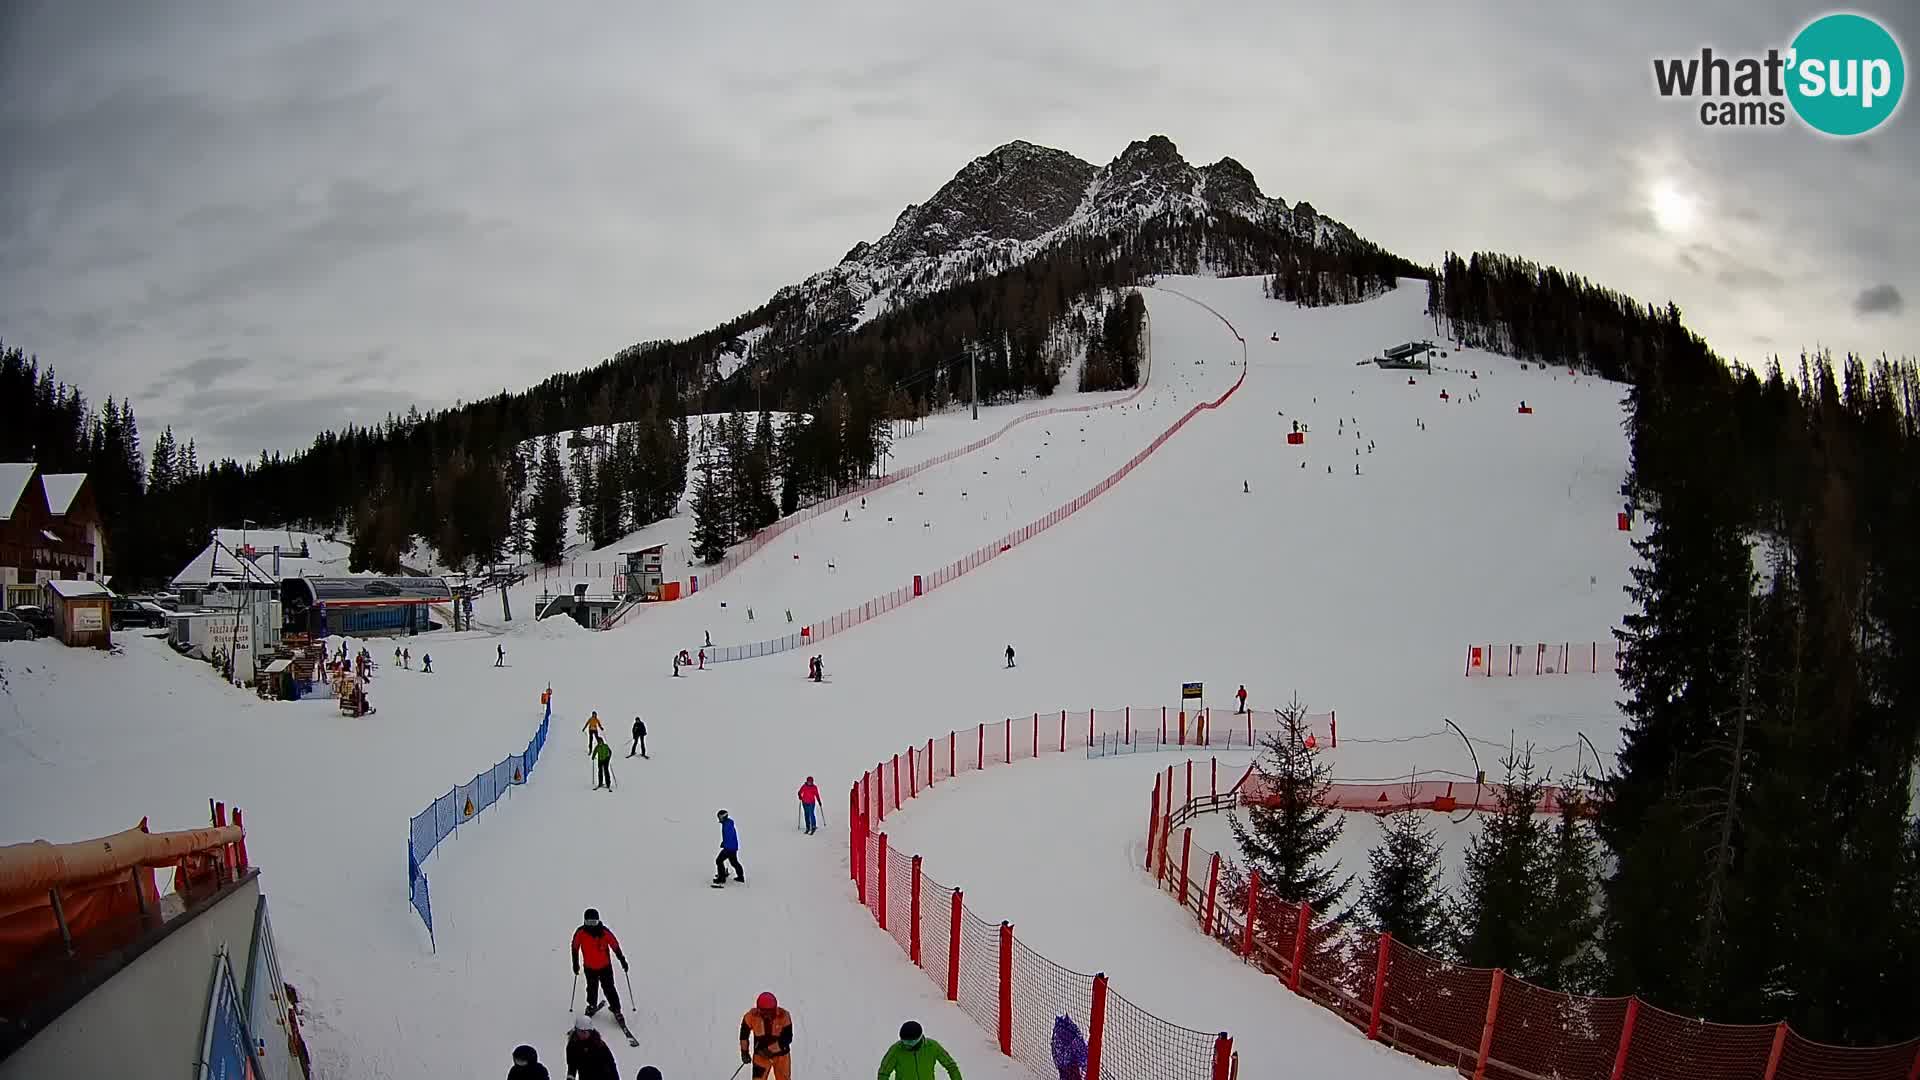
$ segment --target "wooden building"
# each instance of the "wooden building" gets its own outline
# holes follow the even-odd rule
[[[45,583],[49,612],[53,617],[56,635],[62,643],[72,647],[111,648],[111,603],[114,595],[104,586],[95,581],[56,579]]]
[[[94,580],[104,575],[105,542],[98,512],[86,474],[42,474],[33,463],[0,463],[0,600],[6,608],[41,602],[41,583],[56,579]]]

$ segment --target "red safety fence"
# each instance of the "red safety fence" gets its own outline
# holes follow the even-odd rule
[[[882,826],[885,816],[926,790],[966,772],[1046,754],[1085,750],[1098,735],[1098,710],[1063,711],[1001,721],[928,741],[875,766],[851,786],[849,808],[850,870],[860,900],[916,966],[992,1038],[1003,1053],[1045,1078],[1060,1076],[1051,1053],[1051,1036],[1056,1016],[1070,1016],[1088,1042],[1085,1080],[1233,1080],[1239,1070],[1230,1035],[1190,1029],[1150,1014],[1110,987],[1106,975],[1073,972],[1020,943],[1011,923],[982,918],[966,906],[963,892],[932,879],[919,857],[893,849]]]
[[[1718,1024],[1672,1014],[1635,998],[1578,997],[1539,987],[1497,970],[1465,967],[1394,941],[1391,935],[1315,921],[1311,907],[1262,897],[1258,872],[1245,873],[1229,858],[1195,843],[1188,820],[1236,806],[1245,787],[1195,794],[1189,781],[1185,801],[1177,802],[1176,771],[1170,769],[1157,775],[1149,821],[1146,868],[1157,884],[1192,913],[1201,932],[1347,1021],[1368,1038],[1469,1076],[1545,1080],[1920,1080],[1920,1039],[1883,1047],[1841,1047],[1813,1042],[1794,1033],[1785,1023],[1756,1025]]]
[[[1514,644],[1478,644],[1466,646],[1465,676],[1510,677],[1573,674],[1594,674],[1618,672],[1623,650],[1617,641]]]

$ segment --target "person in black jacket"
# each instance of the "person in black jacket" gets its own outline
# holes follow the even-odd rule
[[[593,1027],[590,1019],[584,1016],[576,1018],[573,1031],[566,1048],[567,1074],[569,1080],[618,1080],[618,1069],[611,1050]]]
[[[649,757],[645,750],[646,727],[640,717],[635,716],[632,727],[632,745],[627,757],[632,758],[636,753],[643,758]]]
[[[507,1080],[551,1080],[546,1067],[538,1062],[537,1052],[534,1047],[524,1044],[515,1048],[513,1052],[514,1064],[508,1073]]]

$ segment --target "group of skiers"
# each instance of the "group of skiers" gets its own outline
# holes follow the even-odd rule
[[[816,655],[808,659],[808,677],[810,681],[822,682],[824,677],[823,664],[823,656]]]
[[[587,753],[595,763],[595,777],[594,790],[611,790],[613,785],[611,769],[612,749],[602,734],[605,728],[596,711],[591,712],[582,729],[588,736]],[[650,759],[645,744],[647,730],[642,718],[635,716],[631,730],[632,741],[627,758],[638,756],[644,759]]]
[[[680,650],[673,658],[673,667],[672,674],[677,678],[680,674],[680,669],[684,667],[695,667],[699,670],[704,670],[706,655],[706,648],[700,648],[697,659],[685,649]]]
[[[411,655],[409,648],[395,648],[395,666],[410,670]],[[423,653],[423,673],[432,673],[432,662],[430,654]]]

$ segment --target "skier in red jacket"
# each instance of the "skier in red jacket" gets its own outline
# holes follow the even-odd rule
[[[813,778],[809,775],[798,791],[798,797],[804,813],[805,825],[805,833],[810,836],[817,831],[816,808],[821,796]]]
[[[572,938],[571,949],[573,968],[576,975],[580,973],[584,956],[587,980],[587,1004],[585,1015],[590,1017],[600,1008],[599,991],[604,989],[607,1006],[624,1031],[626,1025],[612,975],[612,958],[617,957],[623,970],[627,970],[629,965],[617,938],[610,929],[601,923],[597,909],[587,908],[584,913],[582,926],[578,928]]]

